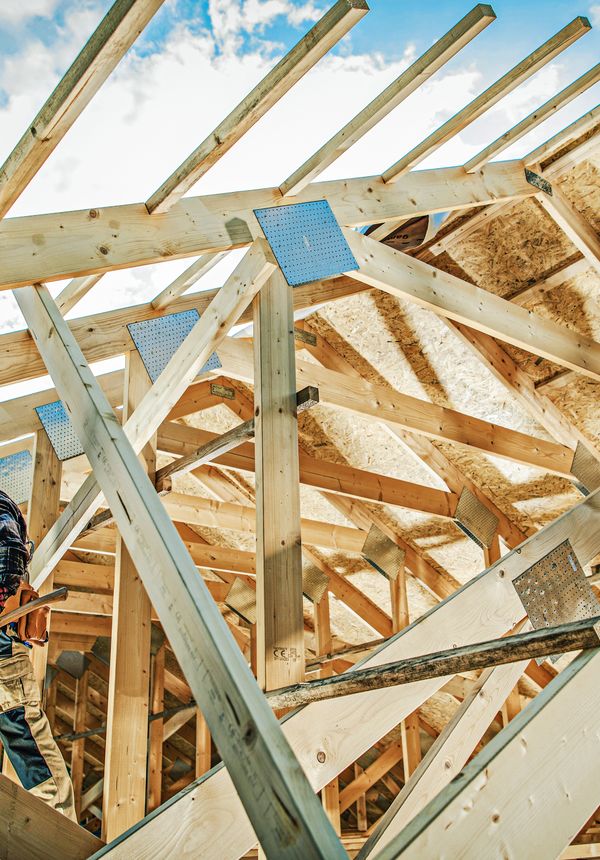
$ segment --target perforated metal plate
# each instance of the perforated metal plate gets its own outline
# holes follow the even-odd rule
[[[600,487],[600,464],[584,445],[578,442],[574,455],[571,467],[571,472],[577,479],[585,490],[589,493]]]
[[[224,602],[229,608],[245,621],[251,624],[256,624],[256,592],[241,579],[237,577],[229,591]]]
[[[360,268],[350,249],[327,200],[253,210],[289,285],[295,286],[327,278]]]
[[[600,615],[600,604],[595,596],[568,538],[513,581],[514,586],[533,627],[537,629],[555,626]]]
[[[498,518],[465,487],[461,493],[455,512],[455,522],[463,532],[481,547],[490,547],[492,543],[498,527]]]
[[[18,505],[28,501],[31,489],[33,464],[31,452],[27,450],[19,452],[0,458],[0,489],[10,496]]]
[[[311,563],[307,563],[303,565],[302,576],[302,588],[304,596],[314,603],[318,603],[326,592],[328,587],[329,579],[317,566]]]
[[[551,196],[553,192],[551,184],[541,176],[534,172],[526,168],[525,169],[525,177],[527,182]]]
[[[62,401],[58,400],[54,402],[37,407],[35,409],[58,459],[64,461],[83,454],[84,450],[81,444]]]
[[[127,327],[152,382],[156,381],[173,355],[200,318],[200,314],[195,310],[191,310],[129,324]],[[216,353],[213,353],[200,372],[219,369],[222,365]]]
[[[362,550],[362,555],[365,560],[390,580],[395,580],[405,561],[405,552],[373,524],[369,531]]]

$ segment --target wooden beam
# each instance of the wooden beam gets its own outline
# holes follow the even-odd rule
[[[368,12],[369,8],[365,0],[338,0],[332,7],[205,139],[145,203],[149,213],[165,213],[262,117]]]
[[[354,231],[345,230],[345,235],[361,268],[356,272],[348,272],[350,276],[398,297],[415,301],[418,305],[445,317],[464,324],[597,380],[600,379],[600,344],[549,320],[544,319],[478,287],[374,241]]]
[[[98,282],[102,277],[102,275],[96,274],[77,278],[71,280],[56,297],[56,303],[63,316],[73,309],[76,305]]]
[[[123,539],[118,537],[115,569],[107,717],[106,755],[105,759],[102,826],[102,837],[108,843],[142,818],[146,811],[146,780],[148,749],[148,708],[150,683],[151,605],[140,575]],[[136,350],[126,357],[123,422],[130,418],[152,386],[141,357]],[[144,447],[140,460],[149,478],[153,483],[156,467],[156,441],[154,436]]]
[[[369,656],[361,668],[410,657],[436,647],[440,648],[480,641],[483,636],[500,636],[523,618],[523,609],[511,581],[568,537],[581,563],[585,564],[600,551],[600,495],[597,491],[506,555],[488,570],[471,580],[458,592]],[[283,728],[315,790],[319,790],[433,694],[444,684],[444,679],[437,679],[310,705],[291,714],[283,724]],[[207,860],[234,860],[252,847],[255,837],[235,793],[228,773],[222,768],[215,768],[211,775],[187,794],[162,811],[156,818],[135,828],[127,839],[105,854],[113,860],[130,857],[132,852],[155,851],[164,834],[176,827],[190,850],[201,846]],[[206,811],[209,806],[218,811],[207,820]]]
[[[496,18],[493,8],[486,4],[478,4],[452,28],[415,61],[326,143],[280,185],[282,196],[294,196],[345,152],[424,83]]]
[[[116,0],[109,10],[32,122],[28,126],[26,132],[0,168],[0,219],[5,215],[106,80],[161,5],[164,0]]]
[[[257,679],[262,689],[268,690],[304,679],[304,650],[302,568],[295,360],[292,289],[278,268],[271,276],[254,301],[254,362],[256,519],[257,593]]]
[[[485,671],[438,737],[416,770],[379,821],[372,834],[359,853],[359,860],[365,860],[388,845],[410,822],[462,769],[525,668],[526,661]]]
[[[394,183],[404,174],[412,169],[446,142],[461,131],[548,63],[591,28],[589,21],[582,17],[577,17],[547,41],[501,77],[483,92],[384,172],[382,178],[387,183]]]
[[[71,751],[71,778],[73,785],[76,813],[79,821],[81,815],[82,793],[84,774],[84,762],[85,738],[81,737],[73,741]],[[75,711],[73,723],[73,733],[85,732],[88,697],[89,669],[86,667],[76,683],[75,706]]]
[[[527,164],[545,163],[554,157],[596,127],[600,122],[600,105],[592,109],[544,142],[526,155],[524,161]]]
[[[196,743],[195,766],[195,777],[198,778],[202,776],[211,769],[211,738],[210,731],[200,709],[196,709]]]
[[[462,167],[412,173],[394,186],[386,186],[379,177],[339,180],[309,184],[296,198],[282,198],[278,188],[184,198],[160,219],[150,215],[143,203],[94,209],[95,217],[90,218],[90,209],[8,219],[0,221],[0,240],[4,253],[0,289],[8,289],[39,281],[49,281],[98,273],[248,246],[261,232],[253,209],[325,199],[330,203],[339,223],[348,226],[356,226],[452,209],[459,209],[509,199],[533,196],[537,190],[526,181],[521,161],[490,164],[476,175],[466,174]]]
[[[342,812],[349,808],[369,788],[377,782],[393,767],[402,760],[403,750],[401,741],[396,741],[387,746],[373,763],[363,770],[363,772],[345,787],[340,794],[340,807]]]
[[[215,346],[219,343],[275,267],[274,258],[264,240],[257,240],[217,295],[209,307],[177,350],[155,384],[126,423],[125,430],[136,452],[140,451],[207,360]],[[95,511],[102,495],[93,474],[88,477],[41,544],[32,562],[30,571],[36,587],[40,585]],[[75,341],[69,328],[63,320],[63,327],[71,340]],[[25,294],[21,291],[16,293],[17,302]]]
[[[570,202],[562,190],[554,185],[551,194],[540,193],[536,199],[576,247],[584,256],[597,273],[600,273],[600,238],[589,223]]]
[[[301,484],[352,498],[428,512],[439,516],[452,517],[458,500],[455,495],[429,487],[361,470],[353,467],[321,460],[299,452],[299,476]],[[183,455],[185,466],[195,463],[195,453],[186,453],[192,448],[209,450],[209,445],[218,451],[219,440],[224,438],[212,433],[172,422],[165,422],[160,427],[158,437],[160,449],[166,453]],[[235,452],[220,453],[211,461],[225,468],[249,472],[254,472],[255,455],[254,446],[250,444],[240,444],[240,439],[247,437],[246,425],[240,425],[227,434],[227,442],[236,447]],[[159,470],[157,478],[158,489],[163,488],[162,479],[179,472],[179,460]]]
[[[518,123],[466,162],[463,166],[467,172],[473,172],[479,169],[489,161],[496,157],[511,145],[517,141],[600,80],[600,64],[597,64],[581,76],[528,115]]]
[[[128,548],[195,697],[203,711],[252,824],[265,850],[285,858],[304,852],[315,857],[342,857],[342,848],[282,734],[242,656],[153,489],[131,445],[89,369],[82,354],[48,292],[43,287],[19,290],[16,298],[63,399]]]
[[[60,813],[43,801],[0,774],[0,842],[5,858],[26,857],[30,860],[63,860],[67,857],[77,860],[85,860],[104,846],[101,840]]]
[[[161,805],[162,797],[163,743],[165,739],[165,723],[163,718],[152,719],[149,725],[148,758],[148,787],[147,810],[149,813]],[[165,644],[163,643],[152,657],[151,666],[152,677],[151,704],[152,715],[156,715],[164,710],[165,672]]]
[[[27,523],[29,538],[37,548],[58,517],[60,509],[60,497],[62,464],[57,457],[45,431],[41,429],[36,432],[33,454],[33,470],[30,497],[28,502]],[[32,658],[34,676],[43,697],[48,655],[48,647],[33,649]],[[54,587],[52,572],[39,591],[41,597],[51,592]],[[49,632],[52,628],[52,612],[48,618]]]
[[[597,740],[598,724],[596,679],[600,661],[600,652],[596,649],[579,656],[553,680],[507,728],[496,736],[470,764],[377,856],[382,860],[428,856],[443,841],[445,850],[452,856],[468,845],[475,856],[490,856],[502,852],[506,855],[557,857],[597,807],[596,778],[600,758]]]
[[[152,300],[151,305],[154,310],[158,311],[163,309],[172,304],[172,302],[184,293],[226,256],[225,252],[208,255],[203,255],[188,267],[170,284],[166,287]]]

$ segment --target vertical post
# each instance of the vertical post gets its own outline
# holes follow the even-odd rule
[[[160,718],[150,721],[149,728],[148,775],[148,798],[147,811],[149,812],[160,806],[162,798],[162,768],[164,725],[164,719]],[[164,710],[165,645],[164,641],[152,658],[152,679],[151,710],[153,714],[160,713]]]
[[[73,785],[77,818],[79,819],[81,814],[81,805],[84,769],[85,738],[79,738],[72,741],[71,760],[71,778]],[[75,706],[73,729],[74,733],[84,732],[86,728],[86,721],[89,678],[89,668],[86,667],[76,683]]]
[[[368,831],[368,823],[366,799],[366,795],[363,793],[357,798],[356,803],[357,830],[362,833]],[[364,771],[356,762],[354,765],[354,776],[356,780]]]
[[[41,429],[37,431],[34,450],[32,486],[27,515],[29,537],[37,547],[60,513],[60,497],[62,465],[55,453],[45,431]],[[48,646],[41,648],[35,648],[32,654],[32,659],[34,674],[41,693],[43,693],[48,657]],[[40,589],[40,594],[45,594],[53,590],[53,574],[50,574]],[[51,624],[51,612],[48,623]]]
[[[317,656],[332,652],[332,639],[330,621],[330,614],[329,593],[326,591],[321,600],[314,604],[314,622]],[[341,835],[341,826],[339,788],[339,781],[337,776],[322,789],[321,796],[324,809],[337,835]],[[332,663],[324,663],[320,671],[320,677],[329,677],[333,674]]]
[[[401,724],[401,731],[405,783],[421,761],[420,726],[418,712],[417,710],[404,719]],[[398,632],[410,623],[406,584],[406,574],[403,564],[396,578],[390,581],[390,592],[392,611],[393,633]]]
[[[483,547],[484,561],[486,568],[490,566],[501,558],[500,546],[498,533],[496,533],[490,547]]]
[[[151,605],[141,580],[123,541],[118,538],[115,571],[110,675],[109,680],[103,810],[103,839],[108,843],[145,816],[147,770],[149,676],[151,623]],[[138,353],[129,352],[126,363],[123,405],[123,421],[129,417],[151,385],[149,378]],[[151,478],[155,471],[155,436],[143,450],[141,457]]]
[[[196,743],[195,766],[195,777],[198,778],[211,769],[211,737],[209,729],[200,709],[196,710]]]
[[[281,271],[277,268],[254,301],[255,401],[257,603],[258,682],[263,689],[268,690],[302,681],[304,674],[304,647],[300,515],[295,356],[292,289],[287,284]]]

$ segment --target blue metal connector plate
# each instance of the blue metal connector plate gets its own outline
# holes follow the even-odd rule
[[[327,201],[316,201],[254,210],[257,219],[270,245],[288,284],[295,286],[327,278],[358,269],[358,265]]]
[[[141,357],[149,376],[153,383],[157,380],[173,355],[201,317],[197,310],[192,310],[171,314],[156,318],[128,324],[128,330]],[[218,369],[222,366],[217,354],[213,353],[200,373]]]
[[[18,504],[28,502],[31,488],[33,463],[31,451],[25,450],[0,458],[0,489],[6,493]]]

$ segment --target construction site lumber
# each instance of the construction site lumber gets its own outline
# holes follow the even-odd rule
[[[321,678],[265,693],[268,700],[273,709],[293,708],[313,702],[401,684],[454,675],[519,661],[527,660],[580,650],[600,647],[600,640],[596,627],[600,622],[600,616],[551,628],[545,628],[476,644],[458,647],[367,669],[356,668],[349,672],[329,678]]]
[[[91,833],[21,787],[4,775],[0,775],[0,856],[6,860],[13,860],[20,857],[29,860],[64,860],[68,857],[74,860],[85,860],[102,848],[104,843]]]
[[[257,240],[213,300],[211,304],[174,354],[166,367],[126,423],[124,429],[135,450],[138,454],[207,360],[215,346],[237,320],[239,315],[275,268],[275,262],[269,247],[264,240]],[[30,568],[34,587],[39,587],[98,507],[102,495],[92,472],[84,482],[37,549]],[[72,342],[76,343],[69,328],[61,317],[62,323]],[[105,398],[92,375],[95,386],[105,403]],[[21,303],[22,290],[16,293],[17,302]],[[62,397],[68,403],[69,398]]]
[[[146,202],[148,212],[157,214],[166,212],[298,81],[370,10],[365,0],[338,0],[331,8],[244,99],[208,136]]]
[[[466,845],[473,856],[523,856],[558,857],[597,808],[596,779],[600,758],[597,711],[600,652],[595,648],[579,655],[501,732],[377,855],[378,860],[415,859],[435,855],[442,843],[449,856],[456,856]],[[565,730],[571,742],[565,742]],[[579,849],[573,856],[582,857]]]
[[[591,29],[591,25],[587,18],[577,17],[529,55],[501,77],[483,92],[384,172],[381,176],[386,183],[397,182],[401,176],[412,169],[446,142],[502,99],[573,43]]]
[[[10,289],[36,282],[46,282],[245,247],[262,234],[253,210],[322,199],[329,202],[339,223],[349,227],[389,220],[406,219],[433,212],[467,208],[484,204],[533,196],[538,190],[527,182],[521,161],[491,163],[475,174],[466,174],[462,166],[425,171],[412,172],[394,185],[385,185],[379,176],[311,183],[294,198],[283,198],[277,187],[232,193],[183,198],[159,219],[149,214],[143,203],[3,219],[0,223],[0,241],[5,254],[0,280],[0,289]]]
[[[338,132],[280,185],[282,196],[294,196],[414,92],[479,33],[496,19],[491,5],[478,4],[452,28],[404,71]]]
[[[94,466],[95,474],[114,514],[125,543],[203,714],[265,851],[283,857],[342,858],[343,849],[261,693],[239,649],[153,489],[137,455],[101,391],[52,298],[44,287],[30,287],[17,292],[17,300],[62,398],[71,408],[75,429]],[[284,820],[281,815],[281,806],[288,811]]]
[[[6,214],[111,73],[165,0],[116,0],[107,13],[27,129],[0,169],[0,219]]]
[[[481,641],[482,636],[499,637],[512,629],[523,618],[523,608],[511,581],[568,537],[582,566],[600,552],[600,492],[596,491],[567,512],[540,530],[489,568],[369,656],[360,668],[367,668],[412,657],[428,651]],[[444,685],[443,677],[366,692],[361,695],[312,703],[289,714],[282,727],[314,789],[319,790]],[[201,846],[208,860],[236,860],[255,844],[255,837],[225,768],[217,768],[205,779],[154,818],[136,825],[125,841],[115,844],[103,854],[113,860],[129,858],[132,851],[152,851],[175,826],[189,849]],[[214,810],[214,816],[206,817],[207,809]]]

